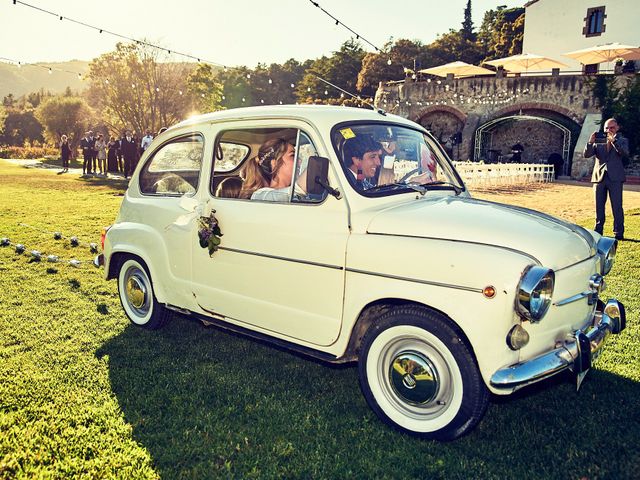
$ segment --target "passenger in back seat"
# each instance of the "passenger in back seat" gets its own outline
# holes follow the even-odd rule
[[[243,185],[242,179],[238,177],[227,177],[221,181],[216,190],[215,196],[222,198],[238,198]]]

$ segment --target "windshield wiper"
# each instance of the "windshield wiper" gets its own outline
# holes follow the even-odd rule
[[[423,193],[423,189],[421,188],[419,184],[395,183],[384,183],[386,184],[377,185],[369,188],[364,191],[369,192],[379,191],[387,189],[405,188],[408,187],[420,192]]]
[[[437,189],[442,189],[442,187],[454,190],[456,197],[463,191],[461,187],[452,183],[443,181],[435,181],[421,184],[420,187],[424,188],[424,191],[428,191],[430,186],[441,187]]]

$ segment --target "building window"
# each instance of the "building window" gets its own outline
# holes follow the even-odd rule
[[[598,36],[605,32],[606,28],[604,21],[606,17],[605,12],[605,6],[598,7],[590,8],[587,11],[586,17],[584,18],[585,24],[583,28],[583,34],[587,37]]]

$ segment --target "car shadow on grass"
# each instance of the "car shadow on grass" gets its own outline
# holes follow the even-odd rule
[[[599,369],[591,372],[578,393],[567,377],[559,377],[525,389],[509,397],[493,397],[486,416],[471,434],[449,444],[423,440],[389,428],[368,408],[358,386],[356,367],[338,368],[305,359],[267,345],[177,317],[162,330],[151,332],[131,326],[105,344],[96,354],[108,361],[111,386],[135,440],[151,454],[156,469],[162,478],[209,478],[221,476],[250,478],[632,478],[640,460],[636,446],[640,441],[640,384]]]

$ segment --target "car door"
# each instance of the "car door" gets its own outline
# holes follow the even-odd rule
[[[336,340],[340,329],[343,303],[345,252],[349,232],[346,200],[327,196],[311,199],[294,191],[286,202],[279,202],[219,197],[211,188],[208,208],[213,208],[223,234],[219,250],[210,258],[207,250],[195,247],[193,255],[193,287],[195,299],[202,311],[224,317],[228,321],[283,338],[322,346],[329,345]],[[321,144],[306,124],[292,121],[276,125],[254,121],[244,126],[239,123],[230,130],[220,130],[216,144],[226,144],[225,154],[234,143],[245,148],[245,162],[255,161],[256,150],[261,142],[276,135],[288,135],[295,143],[294,184],[305,171],[305,163],[309,156],[327,153],[319,150]],[[216,148],[215,165],[229,165],[221,149]],[[214,171],[211,186],[215,184],[217,175],[231,176],[229,172]],[[235,173],[242,171],[239,165]]]
[[[167,140],[155,148],[146,158],[138,176],[137,192],[129,191],[125,208],[130,209],[122,215],[131,223],[137,225],[140,233],[130,239],[144,254],[151,269],[157,273],[154,282],[163,284],[168,297],[162,300],[168,303],[183,305],[189,300],[191,276],[191,232],[179,225],[179,219],[184,217],[187,212],[184,205],[195,201],[194,198],[201,182],[202,161],[204,157],[205,148],[204,135],[198,132],[181,133]],[[199,190],[208,190],[205,185]]]

